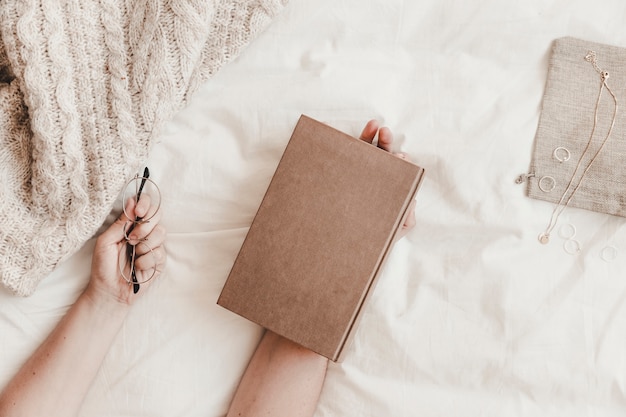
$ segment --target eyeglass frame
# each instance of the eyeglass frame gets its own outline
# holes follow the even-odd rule
[[[133,285],[133,293],[139,292],[140,284],[144,284],[151,280],[156,275],[157,271],[156,264],[150,277],[140,282],[138,281],[135,266],[135,262],[137,258],[136,253],[137,246],[142,245],[148,248],[148,251],[144,252],[142,256],[149,252],[155,257],[153,250],[149,245],[145,243],[146,239],[130,239],[129,235],[137,225],[143,224],[149,222],[159,211],[161,204],[161,192],[159,187],[153,180],[149,178],[150,173],[148,168],[146,167],[142,176],[136,175],[130,180],[126,184],[123,191],[122,200],[124,204],[123,209],[124,213],[129,220],[124,223],[123,232],[126,245],[122,246],[118,257],[118,263],[120,274],[129,285]],[[158,195],[158,203],[155,210],[148,218],[135,216],[133,221],[126,211],[125,201],[132,196],[126,194],[132,182],[136,182],[141,179],[139,187],[135,186],[135,197],[136,205],[139,201],[146,182],[151,183]],[[127,266],[130,270],[129,276],[123,272]],[[127,251],[124,255],[122,251]],[[123,258],[125,262],[121,262]],[[136,240],[136,243],[131,243]]]

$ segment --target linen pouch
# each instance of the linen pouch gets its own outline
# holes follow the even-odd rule
[[[626,217],[626,100],[626,49],[568,37],[555,40],[549,61],[548,72],[529,173],[527,191],[529,197],[554,203],[565,204],[572,192],[576,189],[567,206]],[[603,89],[602,72],[608,72],[609,76]],[[593,60],[586,59],[591,51],[595,52],[596,66]],[[614,117],[616,106],[610,90],[616,95],[617,109]],[[597,121],[594,130],[594,117]]]

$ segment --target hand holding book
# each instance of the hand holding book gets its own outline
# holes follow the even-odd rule
[[[393,142],[393,135],[391,131],[388,127],[379,127],[379,122],[373,119],[367,122],[360,135],[360,139],[366,142],[374,145],[393,154],[395,156],[405,160],[410,161],[410,158],[403,152],[392,152]],[[415,215],[415,199],[410,204],[407,217],[401,227],[401,229],[397,238],[398,240],[405,236],[416,224]],[[378,133],[378,137],[375,144],[374,141]]]
[[[218,304],[274,332],[335,361],[339,360],[356,328],[359,316],[394,243],[414,226],[413,202],[425,170],[407,160],[405,155],[392,153],[393,137],[390,130],[374,121],[367,122],[359,140],[306,116],[302,116],[295,128],[249,230],[218,300]]]
[[[328,360],[327,358],[299,345],[276,333],[268,330],[265,334],[246,370],[230,408],[228,416],[246,415],[252,417],[266,415],[271,411],[273,416],[309,417],[314,414],[325,376]],[[377,121],[371,119],[364,127],[359,139],[382,149],[401,159],[408,161],[408,157],[402,153],[392,152],[393,136],[390,130],[385,127],[380,128]],[[415,226],[415,200],[412,200],[407,210],[408,214],[396,236],[397,241]]]

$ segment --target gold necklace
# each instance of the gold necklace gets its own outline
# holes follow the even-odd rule
[[[612,133],[615,124],[618,107],[616,96],[607,84],[607,80],[610,72],[601,70],[597,64],[596,54],[595,51],[589,51],[585,58],[586,61],[591,63],[593,67],[601,76],[601,84],[596,102],[594,113],[594,121],[590,136],[585,148],[582,153],[567,186],[553,210],[548,224],[545,231],[538,235],[539,242],[546,245],[550,239],[550,234],[556,225],[561,214],[566,209],[574,195],[579,188],[584,178],[602,150]],[[581,165],[585,155],[589,150],[597,126],[599,105],[605,87],[610,94],[614,103],[613,115],[609,129],[605,137],[600,146],[583,171],[579,181],[574,187],[566,199],[568,192],[573,185],[577,173]]]

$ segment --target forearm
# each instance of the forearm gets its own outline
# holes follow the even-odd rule
[[[128,306],[113,302],[103,302],[88,290],[82,294],[57,326],[44,342],[22,367],[0,395],[0,416],[4,417],[45,415],[56,416],[72,416],[76,415],[88,390],[98,371],[111,343],[121,327],[127,312]]]
[[[233,400],[227,417],[236,416],[246,416],[299,417],[312,416],[315,411],[325,376],[328,360],[321,356],[267,330],[247,368]]]

